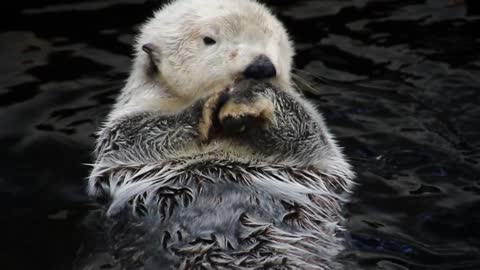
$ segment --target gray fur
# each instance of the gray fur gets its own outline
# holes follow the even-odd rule
[[[124,269],[336,269],[335,257],[343,248],[341,235],[342,205],[351,189],[353,174],[319,113],[305,100],[297,94],[265,83],[246,81],[238,84],[237,99],[260,96],[274,103],[274,122],[268,129],[253,128],[238,136],[228,136],[221,133],[206,145],[199,142],[198,125],[205,99],[200,99],[179,113],[169,114],[158,112],[138,112],[110,120],[100,133],[96,150],[96,159],[89,181],[89,193],[104,204],[110,248]]]

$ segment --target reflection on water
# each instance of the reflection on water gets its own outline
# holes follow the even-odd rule
[[[296,60],[297,73],[310,81],[319,91],[309,95],[324,113],[328,122],[355,165],[360,185],[348,206],[348,249],[343,259],[355,269],[480,269],[480,75],[480,2],[476,0],[304,0],[269,0],[293,36],[298,48]],[[71,269],[77,252],[85,239],[80,224],[91,207],[83,191],[94,133],[111,105],[129,70],[132,40],[136,27],[160,4],[156,1],[61,1],[49,0],[26,7],[14,2],[7,10],[9,21],[0,25],[0,144],[0,192],[2,244],[0,249],[2,269]],[[114,269],[104,262],[103,268]]]

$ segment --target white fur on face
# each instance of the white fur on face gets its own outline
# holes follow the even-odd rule
[[[143,44],[152,43],[160,50],[159,74],[165,88],[176,96],[190,100],[225,88],[241,75],[248,65],[257,57],[263,54],[269,57],[277,71],[277,77],[271,81],[285,88],[290,86],[290,72],[293,53],[292,45],[284,28],[266,7],[252,0],[177,0],[155,13],[154,17],[146,23],[143,27],[137,43],[137,61],[146,62],[147,56],[141,49]],[[217,41],[212,45],[206,45],[203,40],[207,36]]]

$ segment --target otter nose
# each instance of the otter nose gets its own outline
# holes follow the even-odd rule
[[[252,63],[250,63],[243,73],[246,78],[251,79],[266,79],[271,78],[276,76],[276,71],[275,67],[271,61],[267,56],[262,54],[263,55],[258,56]]]

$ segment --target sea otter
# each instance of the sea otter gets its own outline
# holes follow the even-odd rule
[[[331,269],[339,267],[334,258],[342,249],[342,205],[351,189],[353,176],[350,166],[316,109],[293,88],[291,78],[293,47],[285,29],[265,6],[252,0],[177,0],[163,7],[142,27],[136,43],[136,55],[131,74],[104,126],[100,131],[95,153],[96,158],[89,180],[88,191],[103,207],[108,244],[121,269]]]

